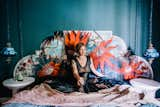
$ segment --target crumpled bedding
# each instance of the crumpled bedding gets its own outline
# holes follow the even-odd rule
[[[43,83],[41,84],[36,86],[30,90],[25,90],[20,92],[16,94],[8,101],[3,104],[6,105],[4,104],[17,103],[28,103],[38,105],[43,105],[60,106],[67,107],[65,106],[71,107],[69,106],[80,107],[91,107],[97,105],[110,105],[114,106],[127,107],[127,106],[132,107],[136,107],[145,104],[151,104],[160,105],[160,102],[156,99],[145,96],[145,94],[141,94],[135,91],[135,89],[129,85],[116,85],[113,87],[106,89],[101,90],[97,92],[87,93],[76,92],[68,93],[63,93],[55,89],[53,89],[48,85]]]

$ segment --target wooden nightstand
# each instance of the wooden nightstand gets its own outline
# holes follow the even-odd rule
[[[23,81],[18,81],[12,78],[4,80],[2,84],[6,87],[12,90],[12,95],[13,95],[18,92],[18,90],[23,88],[31,84],[35,81],[35,78],[31,77],[24,77]]]

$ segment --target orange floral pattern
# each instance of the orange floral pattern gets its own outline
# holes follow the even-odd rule
[[[58,76],[60,69],[61,64],[59,63],[55,63],[52,61],[50,62],[44,66],[43,67],[38,73],[39,78],[40,77],[43,77],[49,75],[54,76]]]
[[[100,67],[103,73],[104,71],[104,67],[105,63],[109,65],[111,67],[115,66],[110,62],[110,58],[114,58],[114,54],[113,56],[110,52],[111,49],[116,48],[116,46],[107,46],[108,44],[112,42],[112,38],[106,41],[102,41],[90,54],[91,58],[92,57],[95,68],[97,69],[100,64]]]

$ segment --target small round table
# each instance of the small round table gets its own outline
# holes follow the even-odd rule
[[[12,78],[4,80],[2,84],[6,87],[12,90],[12,95],[13,95],[18,92],[18,90],[27,86],[31,84],[35,81],[35,78],[31,77],[24,77],[23,81],[18,81]]]
[[[153,97],[151,98],[155,98],[155,94],[158,89],[160,89],[160,83],[156,81],[150,79],[140,78],[135,78],[137,79],[132,79],[131,78],[130,83],[137,91],[142,92],[148,96]]]

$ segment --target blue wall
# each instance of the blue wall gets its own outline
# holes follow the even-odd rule
[[[26,55],[29,53],[33,53],[35,49],[39,49],[40,43],[45,37],[51,34],[55,30],[68,30],[72,29],[89,30],[112,30],[114,34],[121,37],[126,41],[127,45],[130,45],[137,54],[141,55],[146,48],[148,32],[148,24],[147,26],[148,18],[148,11],[149,9],[148,4],[148,0],[134,0],[19,0],[20,4],[20,10],[21,28],[23,43],[22,42],[23,48],[23,54]],[[135,23],[139,24],[139,28],[136,29],[136,24]],[[140,42],[135,43],[134,39],[138,39],[136,40]],[[141,43],[141,38],[144,38],[142,44]],[[144,32],[140,32],[141,29]]]
[[[73,29],[84,30],[112,30],[114,35],[120,36],[124,39],[128,46],[130,46],[136,54],[142,56],[142,55],[147,47],[148,40],[148,36],[150,4],[150,0],[8,0],[9,11],[10,37],[10,41],[12,42],[12,46],[17,50],[18,54],[14,59],[6,73],[6,77],[12,76],[13,69],[17,61],[22,57],[28,54],[32,54],[37,49],[39,49],[41,41],[46,37],[52,34],[56,30],[69,30]],[[6,10],[5,6],[8,2],[5,0],[1,0],[0,13],[1,17],[0,18],[0,43],[1,47],[5,46],[7,39],[5,35],[7,35],[6,31],[7,31],[6,27],[7,23],[6,18]],[[6,65],[1,60],[0,67],[0,72],[1,80],[4,80],[3,75],[6,70]],[[156,39],[159,36],[155,36]],[[157,35],[160,33],[156,33]]]

